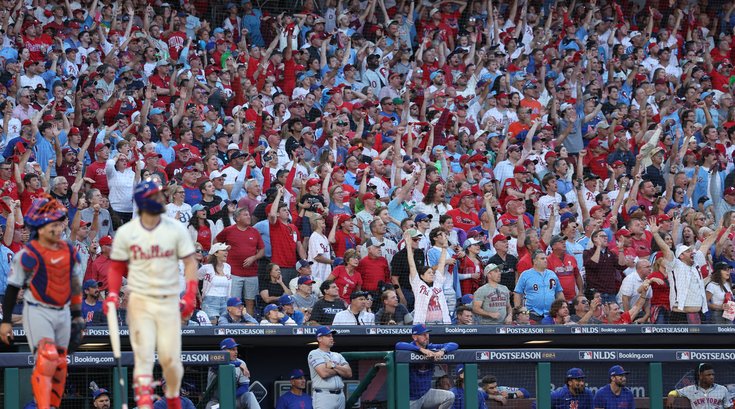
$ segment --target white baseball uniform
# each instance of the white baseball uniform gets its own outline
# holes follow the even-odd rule
[[[155,228],[148,230],[141,223],[140,218],[136,218],[120,227],[115,237],[110,258],[117,261],[126,261],[128,265],[127,288],[129,292],[127,316],[130,333],[131,346],[135,355],[134,377],[152,375],[156,348],[168,389],[178,391],[183,373],[183,367],[180,361],[181,345],[180,329],[181,323],[179,304],[180,285],[179,280],[179,259],[188,257],[196,252],[193,241],[181,222],[161,214],[161,220]]]

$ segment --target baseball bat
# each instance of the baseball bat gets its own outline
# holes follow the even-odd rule
[[[127,389],[125,379],[122,372],[121,359],[120,334],[116,308],[114,303],[111,302],[107,304],[108,307],[107,320],[111,344],[118,371],[118,380],[122,396],[122,409],[128,409],[127,398]]]

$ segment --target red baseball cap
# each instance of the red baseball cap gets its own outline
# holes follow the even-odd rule
[[[316,178],[311,178],[306,181],[306,188],[308,189],[315,185],[318,185],[320,182],[320,180]]]
[[[367,200],[374,200],[377,198],[375,194],[371,192],[367,192],[362,196],[362,200],[363,202]]]
[[[110,235],[102,237],[99,241],[99,245],[104,246],[108,246],[112,245],[113,241],[113,239]]]
[[[661,214],[657,216],[657,223],[661,223],[666,221],[670,221],[671,219],[671,217],[666,214]],[[734,191],[735,193],[735,190]]]
[[[493,246],[494,245],[500,241],[507,241],[508,239],[508,237],[504,235],[500,234],[496,236],[492,239]]]
[[[724,190],[724,195],[735,195],[735,187],[731,186]]]
[[[513,172],[514,174],[519,173],[528,173],[528,171],[525,167],[518,165],[516,167],[515,165]]]
[[[630,237],[631,235],[630,231],[626,229],[620,229],[615,233],[615,237],[617,238],[624,237]]]
[[[476,195],[474,194],[476,193],[470,190],[464,190],[458,196],[460,200],[464,198],[465,197],[472,196]]]
[[[613,162],[611,166],[614,168],[620,167],[624,167],[626,165],[621,160],[617,160]]]
[[[596,212],[604,209],[603,207],[599,205],[596,205],[592,207],[589,212],[590,216],[594,214]]]

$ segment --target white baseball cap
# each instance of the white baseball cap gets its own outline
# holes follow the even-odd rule
[[[684,253],[690,250],[693,247],[681,244],[676,247],[675,256],[678,258]]]
[[[216,243],[212,245],[210,249],[209,254],[215,254],[216,252],[225,250],[225,251],[230,249],[230,246],[226,244],[222,243]]]

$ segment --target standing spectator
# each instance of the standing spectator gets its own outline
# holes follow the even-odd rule
[[[81,220],[91,224],[95,214],[98,219],[98,231],[96,237],[98,240],[105,236],[112,236],[114,232],[111,217],[109,212],[107,209],[101,208],[102,194],[99,189],[94,188],[87,190],[84,196],[89,207],[81,210]]]
[[[355,291],[351,294],[349,306],[345,310],[341,311],[335,315],[332,325],[375,325],[375,315],[367,310],[367,298],[370,293],[363,291]]]
[[[133,167],[129,166],[129,158],[121,153],[117,153],[107,160],[105,170],[110,193],[109,195],[112,223],[115,230],[132,219],[133,211],[133,198],[132,194],[136,176]],[[132,166],[138,166],[134,162]]]
[[[203,205],[199,204],[192,205],[192,217],[189,221],[188,230],[192,238],[195,242],[200,244],[205,252],[209,252],[217,233],[217,229],[215,225],[211,220],[207,219],[207,215],[206,210]]]
[[[226,262],[230,248],[229,246],[223,243],[216,243],[211,247],[207,262],[198,269],[198,279],[204,282],[201,293],[202,297],[201,308],[206,313],[213,325],[216,325],[219,316],[226,314],[227,310],[227,301],[230,296],[232,284],[232,277],[230,264]]]
[[[317,214],[309,218],[305,218],[310,224],[311,235],[308,242],[308,260],[314,263],[311,268],[314,277],[320,281],[326,280],[331,275],[333,261],[330,257],[332,252],[328,238],[324,233],[325,227],[325,221],[322,215]]]
[[[705,287],[710,315],[710,322],[716,324],[731,324],[733,320],[728,320],[722,317],[726,303],[732,301],[733,296],[731,280],[730,267],[726,262],[719,262],[715,264],[710,281]]]
[[[583,260],[588,288],[594,288],[601,292],[602,299],[602,303],[615,302],[619,288],[622,282],[622,272],[625,268],[626,261],[625,254],[622,247],[622,242],[618,242],[618,250],[617,255],[607,249],[608,243],[607,237],[603,231],[599,231],[593,234],[593,247],[584,251]]]
[[[477,318],[479,324],[487,325],[512,324],[512,309],[510,300],[511,298],[510,290],[505,286],[500,284],[501,276],[500,270],[498,266],[494,264],[490,264],[484,268],[484,274],[488,282],[474,292],[472,304],[472,311]]]
[[[344,264],[336,267],[326,281],[334,281],[338,288],[341,299],[348,305],[352,292],[361,290],[362,286],[362,275],[357,271],[360,261],[360,260],[355,249],[350,249],[345,252],[343,260]]]
[[[259,232],[251,225],[251,214],[247,208],[237,208],[234,213],[235,224],[227,227],[216,236],[216,241],[228,245],[230,249],[227,256],[227,263],[232,267],[232,284],[230,296],[242,298],[249,314],[253,315],[255,310],[255,299],[258,292],[258,262],[265,256],[265,245]]]
[[[413,310],[415,298],[410,280],[410,268],[408,260],[408,247],[411,246],[413,261],[418,270],[423,270],[426,262],[424,251],[418,246],[423,235],[413,228],[406,230],[411,233],[409,239],[403,241],[403,248],[396,253],[391,263],[391,281],[399,296],[399,301],[406,306],[409,310]]]
[[[447,248],[442,248],[438,263],[435,270],[430,267],[424,266],[420,272],[417,268],[416,263],[413,257],[413,247],[409,245],[407,248],[407,255],[411,285],[415,301],[414,322],[421,324],[426,323],[435,323],[450,324],[451,322],[445,294],[443,290],[445,261],[447,256]],[[404,233],[404,240],[408,243],[416,234],[415,230],[409,230]]]
[[[522,272],[523,271],[517,271],[516,267],[518,263],[518,258],[508,252],[509,248],[509,237],[499,234],[492,238],[492,244],[496,252],[488,261],[488,263],[497,265],[501,272],[501,279],[500,283],[508,288],[515,288],[516,281]]]
[[[430,343],[430,330],[423,324],[415,324],[412,329],[412,342],[399,342],[395,345],[396,350],[410,351],[423,354],[429,361],[425,363],[413,364],[409,365],[409,389],[410,409],[434,408],[445,409],[451,408],[455,399],[453,394],[449,391],[431,388],[435,365],[433,361],[438,361],[447,353],[455,352],[459,347],[456,343],[434,344]]]
[[[652,217],[650,225],[651,233],[661,250],[666,261],[666,267],[669,272],[669,278],[672,285],[670,296],[671,313],[669,322],[673,324],[700,324],[704,313],[708,311],[707,301],[703,278],[701,274],[701,267],[707,264],[704,254],[707,254],[717,237],[716,233],[711,233],[702,243],[698,251],[691,246],[687,246],[683,244],[677,245],[675,254],[658,234],[659,226]]]
[[[302,259],[307,259],[306,255],[302,246],[299,230],[293,224],[289,223],[290,214],[287,204],[280,202],[285,190],[282,186],[278,186],[276,195],[273,203],[268,206],[266,212],[268,215],[272,253],[271,262],[279,266],[284,278],[284,281],[288,282],[297,275],[295,267],[297,260],[297,256]]]
[[[311,320],[322,325],[331,325],[337,313],[345,309],[345,302],[340,299],[337,285],[332,280],[327,280],[320,285],[320,290],[323,296],[314,305],[312,311]]]
[[[276,409],[312,409],[312,397],[306,393],[306,382],[303,370],[299,369],[295,369],[290,372],[289,377],[291,387],[290,387],[289,391],[280,396],[276,404]]]
[[[555,273],[547,269],[547,256],[542,250],[536,250],[532,255],[533,267],[522,273],[514,290],[514,306],[524,305],[531,311],[530,319],[539,323],[543,317],[549,313],[553,299],[563,299],[564,295],[558,278]]]
[[[548,269],[554,272],[557,276],[564,293],[564,298],[569,302],[573,299],[576,294],[584,291],[584,286],[579,268],[576,259],[571,255],[567,253],[564,236],[553,236],[550,243],[551,252],[547,258]],[[607,238],[604,232],[598,230],[598,233],[604,236],[605,242]]]
[[[618,365],[613,365],[608,372],[610,381],[607,385],[600,387],[593,398],[594,408],[612,409],[615,408],[635,408],[634,396],[631,390],[626,387],[627,380],[627,376],[630,372],[624,370],[622,366]]]
[[[386,283],[390,281],[390,269],[387,260],[382,254],[381,249],[385,244],[379,242],[374,238],[370,238],[364,243],[368,250],[368,255],[360,260],[357,267],[357,272],[362,278],[361,290],[370,292],[376,299],[380,293],[380,282]]]
[[[651,272],[651,263],[647,260],[639,260],[636,264],[636,272],[630,274],[624,278],[618,294],[618,301],[624,311],[628,311],[634,305],[635,305],[640,297],[650,299],[652,295],[652,291],[650,287],[650,281],[645,281]],[[650,305],[646,302],[644,310],[644,315],[640,317],[634,316],[632,318],[635,323],[640,323],[647,322],[650,315]]]
[[[327,409],[345,409],[344,383],[342,379],[348,379],[352,377],[352,370],[348,362],[337,352],[330,351],[334,344],[333,336],[337,332],[323,325],[317,329],[316,334],[318,348],[309,352],[308,361],[312,383],[312,389],[313,393],[312,404],[314,408]]]
[[[111,262],[110,257],[113,239],[109,236],[104,236],[99,241],[100,251],[101,253],[94,258],[87,270],[85,276],[85,280],[94,280],[98,283],[100,291],[107,291],[108,275],[109,269]]]

